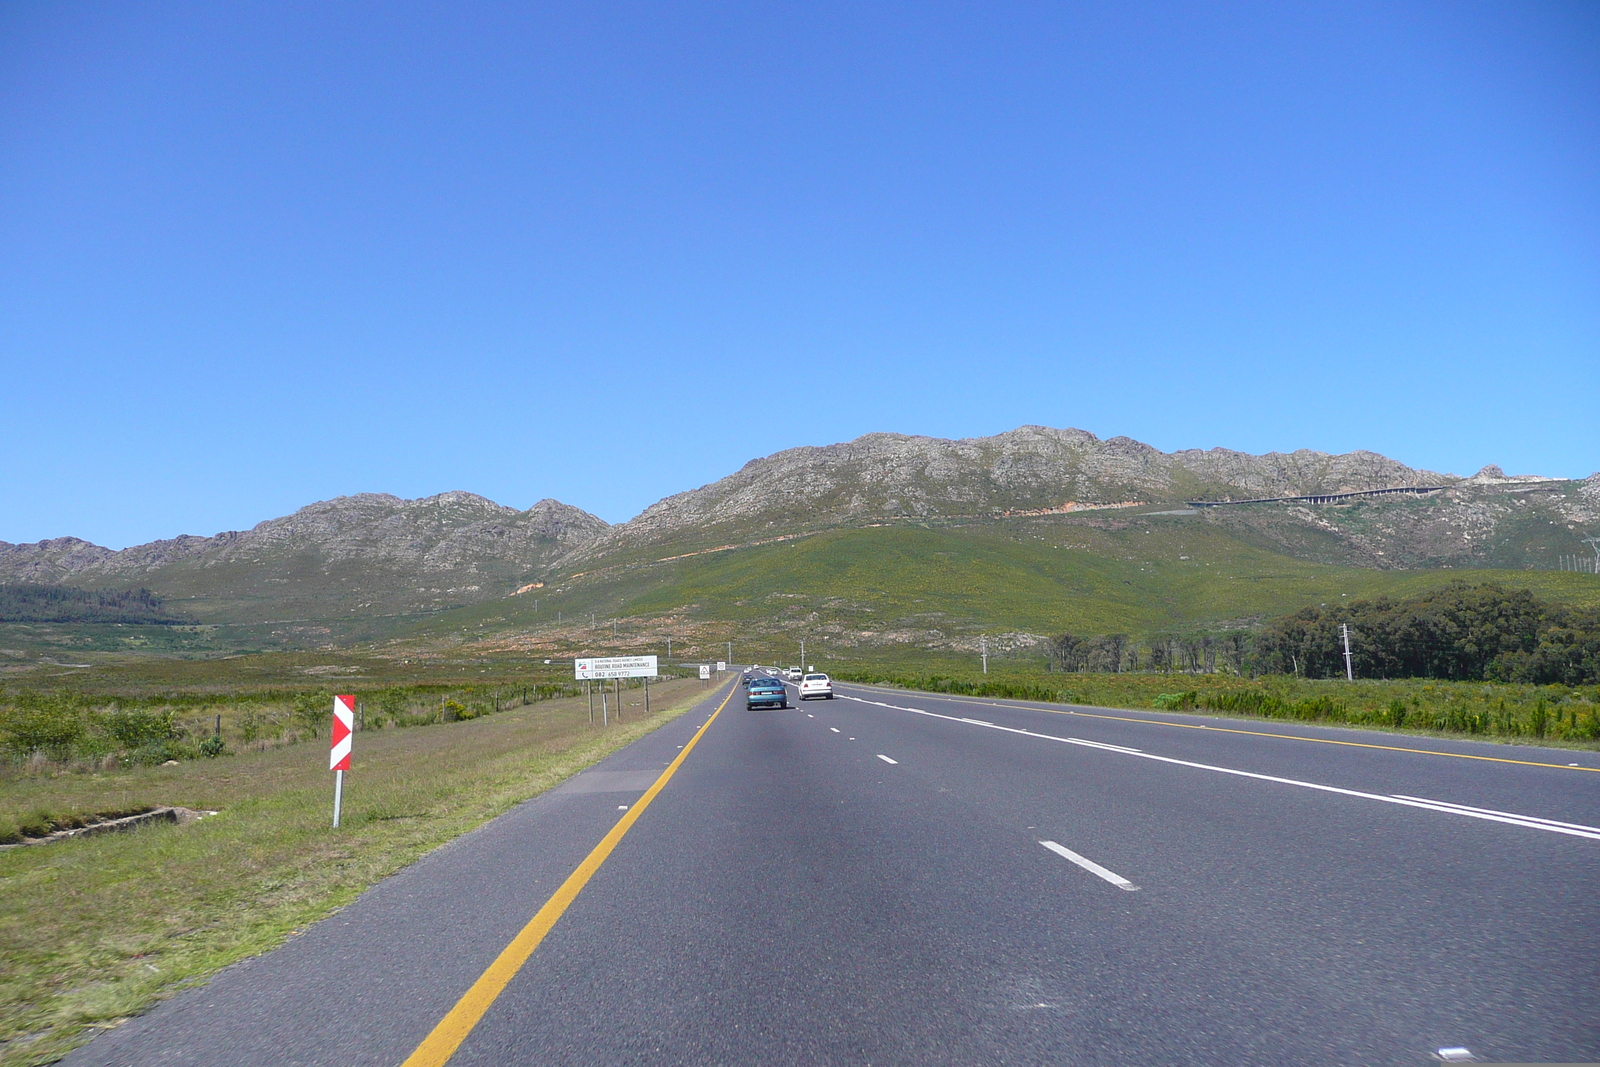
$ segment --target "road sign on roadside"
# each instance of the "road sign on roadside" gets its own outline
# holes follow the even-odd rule
[[[698,669],[700,680],[710,680],[711,674],[711,667],[708,665],[700,665]]]
[[[727,669],[727,663],[724,661],[717,661],[716,666],[717,672],[725,672]]]
[[[350,768],[355,701],[354,695],[339,695],[334,697],[331,737],[330,770],[341,772]]]
[[[589,658],[575,660],[575,680],[596,680],[641,677],[654,677],[658,675],[658,658],[654,655],[646,656]]]
[[[335,695],[333,702],[333,714],[330,733],[331,742],[330,757],[330,768],[336,775],[333,816],[333,826],[336,830],[340,824],[342,800],[342,785],[344,772],[350,768],[356,699],[353,695]]]

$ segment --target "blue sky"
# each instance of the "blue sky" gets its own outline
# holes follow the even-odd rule
[[[245,527],[321,498],[369,490],[416,496],[463,488],[521,508],[550,495],[615,521],[779,449],[887,431],[961,438],[1037,423],[1134,437],[1163,448],[1374,450],[1426,469],[1584,476],[1600,466],[1600,8],[1588,3],[924,4],[9,3],[0,9],[0,539],[17,542],[71,534],[112,546]]]

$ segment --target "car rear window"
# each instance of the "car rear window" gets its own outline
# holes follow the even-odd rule
[[[813,674],[805,676],[804,681],[829,681],[828,676],[824,674]]]

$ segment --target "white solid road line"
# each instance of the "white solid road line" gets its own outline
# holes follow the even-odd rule
[[[1054,841],[1045,840],[1038,843],[1091,873],[1126,891],[1137,891],[1139,887],[1121,876],[1078,854]]]
[[[1422,804],[1441,809],[1452,809],[1463,814],[1471,814],[1538,828],[1564,828],[1589,834],[1600,832],[1600,828],[1557,821],[1535,816],[1531,816],[1473,807],[1445,801],[1432,800],[1401,795],[1394,795],[1395,799]]]
[[[883,754],[877,754],[877,758],[889,764],[895,765],[899,762]]]
[[[1600,827],[1563,823],[1538,817],[1476,808],[1398,795],[1383,795],[1157,755],[1126,747],[1036,732],[1014,727],[989,725],[982,727],[1031,738],[1087,747],[1174,765],[1396,805],[1410,807],[1600,841]],[[980,721],[855,697],[844,696],[857,702],[963,724],[975,725]]]

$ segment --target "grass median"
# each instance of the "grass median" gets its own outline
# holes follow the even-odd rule
[[[4,786],[8,806],[63,811],[124,811],[168,804],[220,812],[201,821],[10,848],[0,855],[0,1066],[15,1067],[52,1061],[89,1036],[242,958],[268,950],[296,931],[345,905],[366,887],[680,715],[713,691],[696,680],[652,686],[653,715],[633,704],[607,729],[591,726],[585,699],[552,700],[469,721],[357,734],[354,769],[346,775],[344,826],[330,829],[332,780],[321,745],[304,744],[215,759],[97,774],[70,774],[14,780]]]

